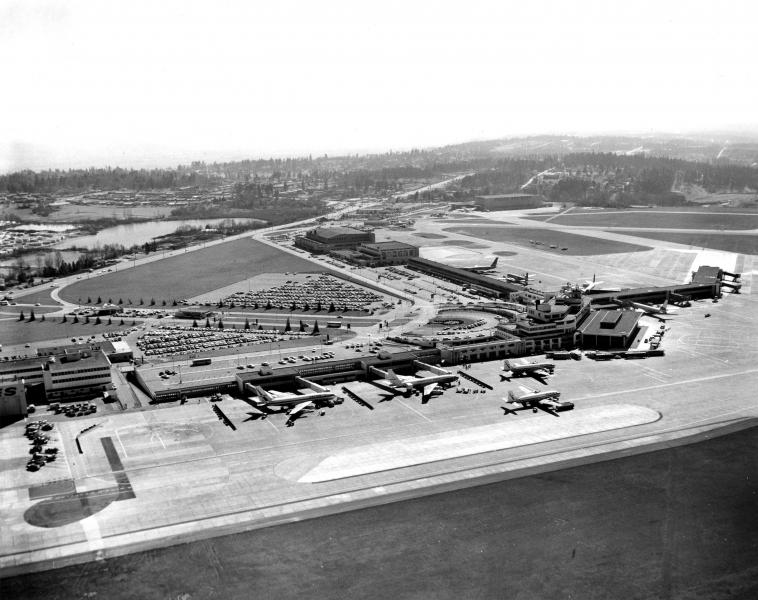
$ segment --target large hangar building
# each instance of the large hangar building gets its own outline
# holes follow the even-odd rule
[[[517,193],[511,193],[507,194],[485,195],[476,196],[475,201],[476,205],[480,210],[487,211],[492,211],[511,210],[529,208],[537,208],[544,205],[544,200],[542,196],[533,194]]]
[[[355,249],[361,244],[370,244],[375,242],[375,236],[373,232],[356,229],[348,227],[330,227],[328,228],[318,228],[308,231],[305,236],[299,236],[295,238],[295,246],[313,253],[322,254],[337,250],[350,249]]]

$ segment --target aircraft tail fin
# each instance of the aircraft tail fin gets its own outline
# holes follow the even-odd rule
[[[496,268],[499,258],[500,257],[495,257],[495,258],[490,266],[490,269],[492,269]]]
[[[387,369],[387,378],[389,382],[395,385],[400,385],[403,383],[401,379],[396,375],[392,369]]]

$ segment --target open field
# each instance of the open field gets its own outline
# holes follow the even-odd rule
[[[43,314],[56,312],[60,310],[60,306],[33,306],[33,303],[27,303],[26,298],[19,298],[20,303],[16,305],[0,306],[0,319],[12,315],[17,315],[21,312],[23,312],[25,316],[29,316],[31,309],[38,316]]]
[[[493,597],[660,598],[754,598],[758,593],[758,545],[758,520],[751,501],[758,492],[755,479],[744,475],[755,471],[758,429],[752,428],[710,440],[592,464],[245,533],[236,534],[2,581],[3,597],[23,599],[74,598],[87,594],[113,598],[178,598],[187,593],[191,598],[415,597],[454,598]]]
[[[758,255],[758,234],[691,233],[679,232],[643,232],[636,230],[615,230],[613,232],[631,236],[648,238],[704,248],[709,248],[729,252]]]
[[[448,227],[444,230],[452,233],[468,235],[491,241],[511,243],[529,247],[533,247],[529,240],[541,241],[542,245],[537,249],[549,251],[549,245],[554,244],[559,247],[554,252],[567,255],[593,255],[638,252],[651,249],[650,247],[609,240],[590,237],[558,230],[501,226]],[[560,247],[568,247],[567,251],[561,251]]]
[[[697,212],[681,211],[677,209],[668,211],[628,210],[611,210],[576,213],[572,211],[554,217],[549,221],[554,224],[581,226],[606,227],[634,227],[651,228],[733,230],[758,228],[758,214],[723,213],[717,212]]]
[[[153,297],[158,301],[193,297],[235,283],[264,272],[302,272],[325,271],[310,262],[249,238],[245,238],[216,245],[130,268],[122,268],[118,271],[74,283],[61,291],[61,297],[76,303],[78,298],[103,296],[136,300],[141,297],[147,300]]]
[[[113,325],[106,325],[107,318],[103,319],[103,325],[94,325],[94,318],[92,318],[90,324],[86,324],[82,318],[78,324],[71,323],[72,317],[68,317],[68,323],[60,323],[61,317],[52,317],[42,323],[38,315],[36,322],[21,322],[15,319],[5,320],[0,321],[0,342],[5,346],[59,339],[68,339],[82,336],[86,337],[95,334],[123,329],[131,324],[131,319],[125,319],[125,326],[119,326],[120,318],[113,318]]]

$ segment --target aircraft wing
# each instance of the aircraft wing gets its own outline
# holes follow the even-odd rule
[[[308,407],[312,405],[311,401],[307,401],[297,404],[289,413],[290,418],[291,418],[299,414]]]
[[[437,387],[439,383],[432,383],[423,387],[422,398],[422,404],[427,403],[430,398],[432,393]]]
[[[533,404],[534,407],[539,409],[555,417],[559,417],[558,413],[555,411],[549,403],[543,401],[541,402],[537,402]]]
[[[522,385],[520,385],[519,388],[523,394],[530,394],[534,393],[533,390],[529,389]]]

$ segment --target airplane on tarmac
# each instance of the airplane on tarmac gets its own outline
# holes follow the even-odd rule
[[[420,393],[422,398],[422,403],[426,403],[435,392],[438,385],[450,385],[458,381],[459,377],[444,369],[416,361],[413,362],[416,366],[434,373],[430,376],[421,377],[397,375],[392,369],[382,370],[375,367],[369,367],[370,371],[377,374],[388,382],[386,384],[375,380],[370,383],[393,394],[401,393],[407,396]]]
[[[631,307],[637,310],[658,318],[660,320],[666,320],[661,318],[657,315],[670,315],[674,314],[668,307],[668,299],[661,304],[657,306],[654,306],[632,301],[617,301],[622,307]]]
[[[490,273],[495,270],[499,259],[497,256],[490,265],[476,265],[469,267],[459,267],[463,270],[468,271],[475,273],[480,274]]]
[[[510,381],[510,377],[528,376],[532,377],[545,384],[545,378],[553,374],[555,366],[553,363],[545,362],[528,361],[528,359],[514,359],[510,360],[506,359],[504,362],[503,371],[510,372],[510,376],[501,374],[501,381]]]
[[[608,288],[597,288],[604,282],[600,281],[596,281],[594,273],[592,281],[586,280],[582,285],[582,293],[587,294],[595,293],[612,292],[621,291],[621,288],[616,287]]]
[[[332,391],[325,387],[309,381],[303,378],[296,377],[296,381],[313,391],[300,391],[293,393],[286,393],[273,390],[267,391],[259,386],[247,384],[256,395],[249,398],[253,405],[254,414],[264,418],[271,412],[271,408],[277,407],[287,409],[287,414],[291,416],[299,414],[310,406],[314,408],[325,406],[332,407],[342,402],[342,398],[338,398]]]
[[[518,411],[531,409],[535,413],[540,410],[557,417],[559,412],[573,409],[574,405],[570,402],[559,402],[560,392],[553,390],[533,390],[520,386],[520,393],[509,390],[506,405],[502,407],[506,414],[514,414]]]

